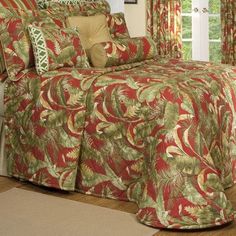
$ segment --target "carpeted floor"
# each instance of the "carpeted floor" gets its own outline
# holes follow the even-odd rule
[[[47,235],[51,235],[64,236],[68,235],[95,236],[121,236],[125,235],[136,236],[151,236],[157,232],[157,230],[138,223],[137,222],[134,214],[132,214],[106,208],[78,202],[48,195],[15,188],[12,189],[0,194],[0,205],[1,213],[0,228],[0,235],[9,236],[18,235],[16,236]]]
[[[11,189],[16,188],[22,189],[34,192],[45,194],[49,196],[54,196],[75,201],[78,202],[87,203],[91,205],[99,206],[111,209],[113,209],[129,213],[135,214],[138,209],[136,204],[131,202],[127,202],[115,200],[96,197],[90,195],[86,195],[74,192],[70,192],[70,193],[63,191],[42,187],[34,185],[28,182],[23,182],[13,178],[0,177],[0,192],[4,192]],[[236,222],[233,223],[219,227],[197,231],[190,230],[190,231],[165,230],[155,231],[157,232],[155,236],[183,236],[187,235],[194,236],[236,236]],[[235,186],[226,190],[226,194],[231,201],[236,210],[236,184]],[[132,232],[131,234],[126,234],[123,236],[132,236]],[[0,220],[2,216],[0,212]],[[44,236],[50,236],[49,234]],[[81,236],[87,236],[86,234]],[[73,234],[69,236],[74,236]],[[93,235],[96,236],[97,234]]]

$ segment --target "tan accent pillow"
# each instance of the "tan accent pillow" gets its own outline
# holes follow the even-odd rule
[[[72,16],[67,18],[67,27],[78,27],[82,44],[83,46],[86,50],[91,48],[94,44],[103,42],[112,41],[109,31],[105,15],[96,15],[94,16]]]

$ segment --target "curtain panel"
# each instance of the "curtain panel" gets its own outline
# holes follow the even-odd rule
[[[156,43],[159,56],[169,57],[180,58],[182,54],[181,52],[182,48],[182,32],[181,5],[181,0],[147,0],[147,34],[152,37]]]
[[[234,65],[236,65],[236,1],[234,0],[221,0],[221,12],[222,32],[222,63]]]

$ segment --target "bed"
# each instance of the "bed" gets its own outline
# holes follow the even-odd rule
[[[235,213],[223,190],[232,186],[236,181],[236,68],[219,64],[207,63],[155,57],[149,59],[146,55],[145,60],[133,61],[120,65],[113,65],[115,60],[111,60],[105,68],[91,67],[73,67],[65,66],[42,73],[33,66],[6,81],[4,100],[5,104],[4,125],[5,135],[5,152],[4,159],[7,163],[8,175],[44,186],[70,191],[76,191],[97,196],[136,202],[139,208],[137,215],[138,220],[144,224],[159,228],[199,229],[225,224],[234,220]],[[109,51],[109,44],[101,45]]]

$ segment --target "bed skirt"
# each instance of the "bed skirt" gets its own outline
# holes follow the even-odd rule
[[[5,83],[0,83],[0,176],[8,176],[7,173],[6,159],[4,157],[4,147],[5,141],[4,124],[4,90]]]

